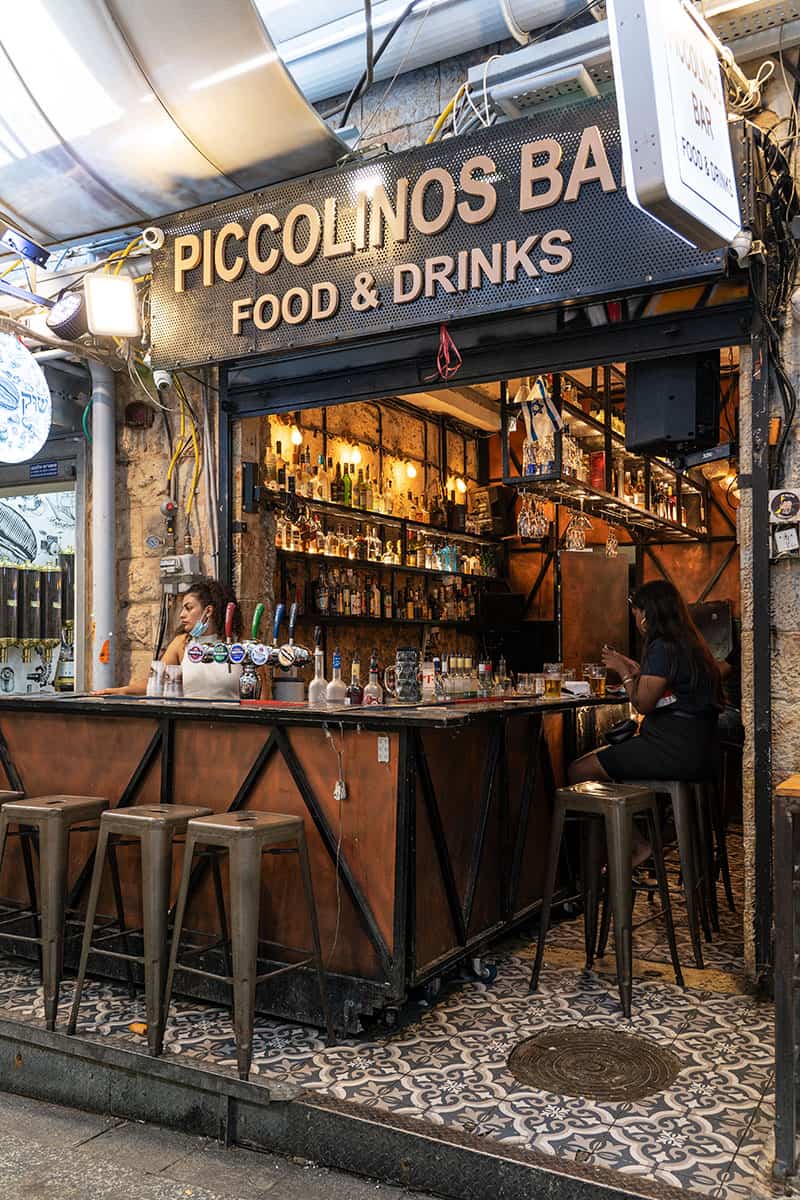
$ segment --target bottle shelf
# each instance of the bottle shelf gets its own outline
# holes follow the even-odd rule
[[[693,541],[704,540],[707,536],[706,531],[692,528],[632,504],[610,493],[597,489],[573,476],[537,475],[525,477],[515,477],[504,480],[507,485],[536,492],[563,505],[582,510],[612,523],[636,528],[641,531],[670,533],[672,541]]]
[[[325,625],[348,624],[387,625],[406,625],[410,626],[429,625],[438,627],[459,628],[477,632],[481,627],[476,620],[436,619],[428,617],[419,619],[374,617],[331,614],[322,615],[311,612],[305,612],[297,619],[307,621],[312,624]]]
[[[407,566],[380,562],[375,560],[353,559],[346,557],[287,550],[279,547],[276,552],[279,557],[286,560],[310,563],[328,564],[338,569],[344,566],[364,571],[379,570],[386,572],[432,577],[437,580],[456,579],[485,583],[496,582],[500,577]]]
[[[432,537],[439,538],[445,541],[454,540],[487,545],[498,545],[500,539],[495,536],[454,531],[402,517],[344,505],[328,501],[314,499],[281,491],[262,489],[262,495],[268,503],[271,498],[283,508],[292,501],[302,506],[340,516],[345,519],[359,520],[378,526],[388,524],[409,529],[423,531]]]

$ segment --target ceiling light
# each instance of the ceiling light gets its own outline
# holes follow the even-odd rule
[[[67,341],[75,341],[88,331],[85,300],[82,291],[66,291],[56,302],[48,312],[45,321],[47,328],[54,336]]]
[[[95,335],[131,338],[138,336],[140,331],[138,302],[135,285],[131,276],[93,273],[86,276],[84,285],[88,328]]]
[[[17,463],[27,461],[39,452],[49,436],[52,417],[51,395],[42,369],[32,354],[12,335],[0,332],[0,462]]]

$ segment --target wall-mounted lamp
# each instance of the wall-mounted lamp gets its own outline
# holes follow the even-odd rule
[[[457,477],[455,480],[455,487],[458,492],[462,495],[466,494],[467,489],[467,485],[463,478]]]
[[[297,425],[292,425],[290,437],[292,444],[299,447],[303,441],[303,436],[301,431]]]
[[[408,461],[406,463],[405,470],[407,478],[412,479],[417,478],[417,468],[412,462]]]
[[[135,285],[131,276],[94,273],[86,276],[84,284],[88,328],[94,335],[132,338],[138,336],[140,331],[139,308]]]
[[[353,445],[350,456],[350,461],[357,466],[362,462],[362,455],[360,449],[357,445]]]

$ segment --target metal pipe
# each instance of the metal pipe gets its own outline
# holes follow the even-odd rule
[[[58,369],[67,374],[73,375],[85,382],[87,375],[87,368],[71,360],[66,351],[54,349],[36,353],[34,357],[39,364],[58,361]]]
[[[116,449],[114,377],[109,367],[91,361],[93,440],[92,445],[92,639],[91,684],[94,689],[112,687],[115,683],[116,568],[115,539],[115,471]]]

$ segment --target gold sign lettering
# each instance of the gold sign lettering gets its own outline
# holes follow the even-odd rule
[[[245,269],[246,261],[244,255],[237,255],[230,267],[227,264],[225,255],[227,242],[232,239],[243,241],[245,237],[245,232],[242,226],[236,222],[230,222],[224,225],[217,236],[214,253],[214,263],[216,275],[225,282],[233,282],[241,276]]]
[[[545,138],[522,145],[520,155],[520,175],[519,206],[521,213],[555,205],[561,197],[564,185],[563,177],[559,169],[563,153],[561,145],[554,138]],[[546,190],[538,192],[534,190],[539,182],[546,182]],[[541,155],[545,156],[544,163],[538,163],[534,160]]]
[[[174,246],[174,289],[177,294],[185,291],[185,278],[187,273],[199,265],[202,255],[202,247],[200,238],[195,234],[176,236]]]
[[[433,235],[443,231],[449,224],[455,211],[455,185],[448,171],[442,168],[431,168],[421,175],[414,186],[411,197],[411,217],[414,227],[421,233]],[[440,205],[438,213],[429,219],[425,215],[424,208],[426,195],[431,185],[438,185],[441,191]]]
[[[588,182],[599,181],[605,193],[616,191],[616,186],[606,153],[601,133],[597,126],[590,126],[583,130],[573,167],[564,196],[565,202],[573,202],[579,198],[581,187]]]

